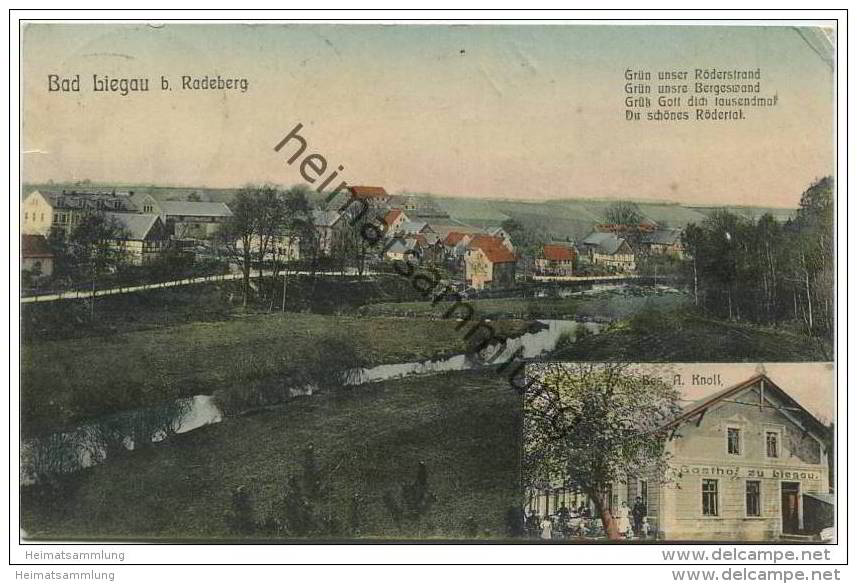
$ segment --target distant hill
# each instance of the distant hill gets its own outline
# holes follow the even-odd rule
[[[583,238],[591,231],[593,224],[604,222],[607,208],[616,201],[591,199],[539,201],[533,202],[468,198],[458,198],[422,195],[430,198],[436,206],[449,213],[451,217],[463,223],[481,227],[497,225],[510,218],[515,219],[527,227],[547,232],[555,239]],[[705,207],[684,205],[677,203],[662,203],[646,202],[637,204],[642,214],[647,218],[665,227],[684,227],[690,223],[703,221],[712,211],[725,207]],[[783,221],[794,215],[795,210],[791,209],[735,206],[725,208],[735,214],[754,219],[765,213],[770,213],[777,219]]]
[[[604,222],[606,209],[616,201],[586,198],[533,201],[444,196],[422,193],[412,195],[419,200],[429,201],[440,210],[446,212],[454,222],[481,228],[495,226],[510,218],[519,221],[524,226],[548,233],[555,239],[582,238],[591,231],[593,224]],[[768,212],[783,222],[796,213],[794,209],[737,206],[721,207],[684,205],[673,201],[660,203],[649,200],[636,203],[646,218],[666,227],[683,227],[692,222],[701,222],[714,210],[723,209],[748,218],[756,218]],[[107,185],[94,183],[58,184],[25,185],[21,193],[25,196],[35,189],[60,190],[105,190],[114,188],[118,190],[152,194],[158,200],[186,200],[191,193],[197,193],[203,201],[230,202],[238,188],[170,187],[142,185]],[[311,191],[313,202],[320,202],[324,196]]]

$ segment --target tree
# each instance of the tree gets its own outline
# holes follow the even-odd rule
[[[792,265],[796,268],[792,280],[800,285],[805,304],[804,319],[810,332],[830,333],[833,329],[833,275],[834,271],[833,181],[832,177],[825,177],[815,182],[802,194],[799,208],[795,220],[786,228],[793,233],[797,232],[797,239],[792,243],[796,261]]]
[[[794,217],[783,223],[767,213],[756,219],[748,219],[725,210],[715,210],[700,225],[688,224],[683,236],[697,306],[722,317],[774,324],[790,320],[804,327],[808,334],[822,338],[829,337],[833,330],[833,295],[834,263],[832,178],[828,177],[814,182],[802,195],[799,209]]]
[[[643,218],[643,216],[637,204],[629,201],[618,201],[609,205],[605,211],[605,216],[607,223],[616,225],[631,226],[635,226],[639,225]]]
[[[282,208],[281,201],[274,186],[245,186],[237,192],[230,206],[232,215],[220,228],[216,236],[230,260],[239,265],[242,272],[242,289],[243,307],[247,306],[250,293],[250,276],[254,260],[258,262],[260,281],[262,276],[262,260],[268,250],[274,230],[282,218]]]
[[[577,489],[587,495],[594,504],[608,537],[615,540],[620,537],[606,495],[613,483],[626,482],[631,474],[645,475],[663,480],[666,476],[669,458],[665,447],[671,431],[666,427],[679,413],[677,390],[666,384],[657,374],[614,363],[584,363],[574,364],[536,363],[526,373],[532,380],[524,396],[524,482],[529,492],[560,483],[565,487]]]
[[[509,235],[517,253],[522,260],[521,267],[525,275],[532,272],[534,258],[538,256],[541,251],[544,244],[549,242],[551,238],[544,230],[538,229],[524,224],[516,219],[511,218],[502,222],[501,226]]]
[[[284,246],[273,245],[271,250],[273,262],[272,289],[275,285],[281,267],[283,272],[282,301],[281,308],[284,313],[286,304],[289,263],[296,258],[289,255],[294,243],[298,242],[299,248],[304,248],[304,240],[312,241],[315,236],[312,211],[308,195],[309,189],[304,185],[297,185],[292,187],[280,195],[278,218],[280,224],[272,227],[279,241],[285,244]],[[275,295],[272,290],[271,300],[273,308],[273,299]]]
[[[608,224],[612,225],[616,234],[624,238],[632,248],[636,254],[641,255],[646,251],[641,244],[645,230],[642,224],[644,217],[637,204],[629,201],[617,201],[608,206],[605,212],[605,217]]]
[[[501,226],[509,235],[516,249],[521,253],[528,256],[533,257],[540,251],[542,245],[550,240],[547,234],[536,229],[526,226],[516,219],[511,218],[502,222]]]
[[[89,280],[91,284],[90,319],[94,318],[95,294],[97,280],[106,273],[117,271],[127,260],[127,254],[122,243],[127,237],[127,231],[117,218],[100,213],[86,215],[70,233],[66,247],[76,278]]]

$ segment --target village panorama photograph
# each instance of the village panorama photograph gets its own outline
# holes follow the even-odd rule
[[[829,541],[835,507],[834,310],[836,170],[834,152],[835,26],[524,25],[26,22],[21,25],[20,377],[12,408],[18,406],[20,537],[26,541],[204,542],[399,541],[569,542],[706,540]],[[539,398],[561,378],[582,418],[563,421],[563,436],[532,435]],[[611,416],[640,407],[619,433]],[[617,447],[587,458],[599,436]],[[605,398],[605,379],[615,375],[622,390]],[[669,376],[626,364],[668,368]]]

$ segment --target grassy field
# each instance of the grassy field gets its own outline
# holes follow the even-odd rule
[[[686,294],[651,288],[630,287],[624,289],[608,290],[588,295],[579,295],[563,298],[503,298],[468,300],[478,317],[497,319],[507,318],[526,319],[546,318],[551,319],[598,318],[609,320],[627,318],[647,307],[669,310],[678,309],[688,304],[690,300]],[[362,313],[375,316],[395,316],[439,318],[452,306],[452,302],[440,302],[433,306],[431,302],[373,303],[360,308]]]
[[[302,450],[311,443],[320,463],[325,503],[344,525],[353,494],[359,494],[360,537],[504,537],[506,511],[518,502],[518,443],[520,432],[519,398],[502,377],[486,373],[457,373],[387,382],[300,399],[263,413],[235,418],[192,432],[65,478],[60,488],[62,497],[29,487],[22,490],[22,526],[31,537],[68,539],[177,538],[235,538],[226,523],[233,490],[242,485],[252,500],[254,517],[262,522],[282,495],[288,478],[298,471]],[[399,493],[403,483],[413,482],[420,461],[427,465],[429,488],[436,500],[423,517],[405,521],[397,528],[383,501],[384,492]]]
[[[253,301],[246,309],[242,307],[241,282],[206,283],[101,297],[97,299],[93,320],[88,301],[76,300],[42,303],[22,304],[22,331],[25,341],[69,339],[155,329],[195,322],[214,322],[228,320],[234,316],[279,312],[281,297],[277,297],[274,305],[264,301]],[[417,294],[408,281],[399,276],[381,276],[372,280],[360,281],[354,278],[331,277],[313,282],[312,278],[291,276],[288,283],[287,312],[308,311],[323,314],[335,314],[349,311],[370,301],[398,301],[416,298]]]
[[[589,337],[554,354],[553,358],[560,360],[596,360],[670,362],[751,362],[832,361],[832,350],[829,344],[819,339],[780,328],[766,327],[706,318],[685,312],[671,315],[654,312],[637,320],[633,319],[598,335]]]
[[[97,415],[151,404],[180,396],[214,393],[218,389],[245,383],[251,378],[284,376],[316,360],[321,345],[329,338],[344,339],[354,346],[363,363],[369,365],[429,359],[462,352],[468,348],[463,331],[456,330],[454,321],[407,320],[396,318],[365,318],[298,313],[274,313],[240,317],[231,315],[229,320],[200,322],[88,338],[33,342],[22,346],[21,372],[22,377],[23,430],[26,436],[59,429]],[[523,333],[530,324],[518,320],[495,323],[497,332],[510,335]]]

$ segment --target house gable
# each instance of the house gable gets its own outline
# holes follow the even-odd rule
[[[760,375],[692,404],[672,424],[675,432],[673,448],[676,458],[706,459],[711,457],[722,459],[726,454],[726,430],[731,427],[739,430],[746,438],[746,454],[735,458],[735,463],[765,461],[764,443],[766,431],[778,433],[783,455],[776,462],[803,464],[819,464],[824,456],[826,427],[765,375]]]

